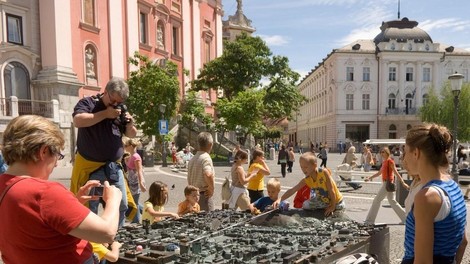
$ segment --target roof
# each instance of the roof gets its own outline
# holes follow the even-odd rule
[[[391,40],[395,40],[399,42],[407,42],[408,40],[412,40],[418,43],[423,43],[424,41],[428,41],[433,42],[431,38],[427,32],[417,27],[418,23],[417,21],[411,21],[406,17],[401,20],[395,20],[383,22],[381,28],[380,26],[381,32],[374,39],[375,44],[382,42],[388,42]]]

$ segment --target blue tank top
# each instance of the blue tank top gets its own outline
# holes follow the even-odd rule
[[[448,216],[444,219],[440,221],[434,222],[434,235],[433,256],[447,256],[451,257],[455,256],[458,248],[462,241],[465,230],[466,220],[466,206],[459,186],[452,180],[446,181],[434,180],[427,183],[423,188],[434,186],[441,189],[449,197],[451,209]],[[405,252],[404,259],[413,259],[415,254],[414,250],[415,230],[415,220],[413,210],[408,215],[406,220],[405,243],[404,242]]]

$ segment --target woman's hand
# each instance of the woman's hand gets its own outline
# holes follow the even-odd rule
[[[97,180],[90,180],[86,182],[86,184],[79,188],[78,193],[77,191],[76,197],[79,201],[79,202],[83,204],[91,200],[97,200],[100,198],[98,197],[94,197],[89,195],[90,191],[92,187],[96,187],[101,185],[99,181]]]
[[[104,188],[103,199],[107,204],[109,200],[110,201],[116,200],[117,201],[121,201],[122,197],[122,195],[126,195],[124,194],[122,194],[120,190],[114,186],[111,186],[108,181],[105,181],[104,184]]]

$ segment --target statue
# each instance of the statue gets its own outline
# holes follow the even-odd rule
[[[87,48],[86,51],[85,55],[86,61],[86,75],[88,78],[92,78],[95,79],[96,77],[95,69],[94,60],[95,55],[93,50],[91,48]]]
[[[163,49],[165,48],[164,44],[163,33],[163,29],[161,24],[160,23],[157,27],[157,44],[159,49]]]

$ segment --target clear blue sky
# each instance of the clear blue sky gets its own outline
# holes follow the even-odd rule
[[[398,0],[243,0],[243,12],[249,18],[256,29],[255,35],[265,40],[274,55],[281,55],[289,58],[291,68],[300,73],[302,78],[333,50],[359,39],[373,39],[380,31],[382,21],[396,20],[398,16]],[[400,0],[400,18],[406,17],[419,23],[418,27],[426,31],[430,35],[434,42],[447,44],[466,49],[470,51],[470,0]],[[230,15],[234,15],[237,8],[237,0],[223,0],[224,20]]]

